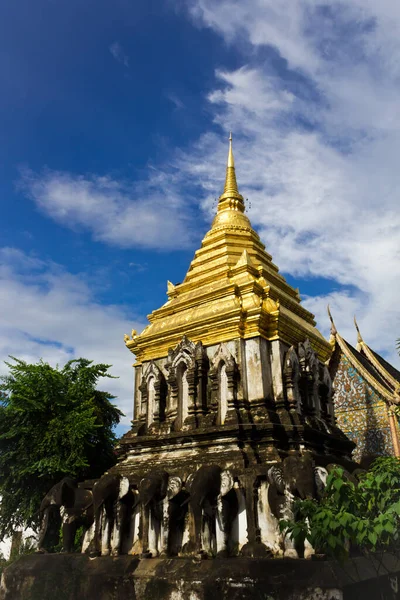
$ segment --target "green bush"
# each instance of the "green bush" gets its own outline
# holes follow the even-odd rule
[[[399,545],[400,507],[400,460],[392,457],[386,457],[375,460],[369,471],[360,474],[358,484],[348,479],[343,469],[337,467],[329,474],[322,500],[298,500],[295,505],[295,521],[280,521],[281,530],[288,530],[297,545],[303,544],[305,539],[309,541],[318,554],[324,554],[342,560],[346,559],[352,551],[366,553],[381,550],[397,550]]]

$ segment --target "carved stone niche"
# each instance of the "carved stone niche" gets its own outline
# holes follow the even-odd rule
[[[160,432],[160,426],[165,420],[166,407],[167,387],[166,381],[163,373],[152,359],[149,364],[143,375],[140,387],[141,397],[141,403],[139,419],[141,424],[140,432],[155,433]]]
[[[200,416],[206,411],[206,385],[208,364],[206,352],[201,342],[196,344],[183,335],[182,341],[173,349],[168,351],[168,361],[166,365],[169,374],[167,379],[168,389],[167,420],[173,422],[173,430],[185,430],[194,428],[198,426]]]
[[[311,345],[309,338],[304,341],[298,344],[298,352],[300,367],[300,373],[299,386],[303,412],[306,416],[315,417],[320,417],[319,393],[319,360]]]
[[[237,388],[239,372],[235,359],[229,351],[225,344],[221,343],[218,348],[211,362],[209,374],[210,388],[210,413],[212,424],[222,425],[226,423],[237,422],[236,410]]]

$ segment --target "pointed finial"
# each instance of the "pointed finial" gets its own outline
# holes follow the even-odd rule
[[[336,326],[335,326],[332,315],[331,313],[329,303],[327,306],[327,310],[329,318],[331,322],[331,330],[330,332],[333,337],[336,336],[337,332]]]
[[[232,146],[232,132],[230,132],[229,141],[229,147],[228,158],[227,167],[230,168],[228,167],[234,168],[234,160]]]
[[[232,199],[238,201],[237,205],[235,210],[240,210],[240,212],[244,212],[244,200],[242,196],[239,192],[236,179],[234,158],[233,154],[232,145],[232,134],[230,131],[229,142],[229,147],[225,182],[223,194],[219,197],[219,203],[220,205],[223,201]]]
[[[354,322],[357,333],[357,346],[363,344],[363,339],[360,332],[356,318],[356,316],[354,316]],[[358,347],[357,348],[358,350]]]

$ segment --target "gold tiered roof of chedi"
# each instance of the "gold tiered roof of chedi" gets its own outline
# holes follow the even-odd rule
[[[299,293],[287,283],[263,245],[245,213],[244,198],[238,191],[232,148],[232,137],[230,136],[227,168],[224,190],[219,199],[217,213],[210,229],[196,253],[183,282],[176,285],[168,282],[168,302],[148,316],[150,323],[141,333],[126,341],[126,345],[136,356],[139,361],[146,361],[168,355],[168,349],[177,345],[184,334],[195,342],[201,340],[205,346],[238,338],[251,338],[257,336],[270,340],[280,339],[291,345],[308,338],[321,360],[326,361],[331,351],[329,344],[316,328],[313,315],[301,306]]]

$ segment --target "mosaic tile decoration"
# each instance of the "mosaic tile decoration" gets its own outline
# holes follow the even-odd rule
[[[354,367],[345,355],[342,353],[334,381],[334,399],[335,413],[338,425],[357,446],[353,453],[353,457],[357,462],[365,455],[393,455],[394,453],[389,424],[386,402],[365,380]]]

